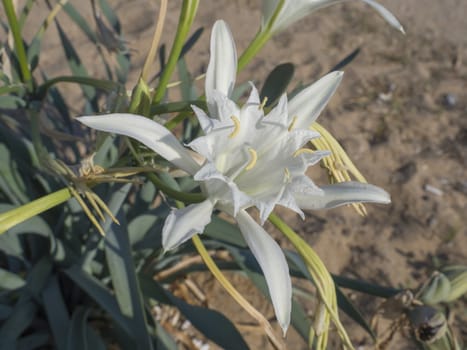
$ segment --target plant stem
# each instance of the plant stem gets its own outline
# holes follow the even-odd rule
[[[153,97],[153,102],[156,104],[160,103],[165,94],[169,80],[175,68],[182,49],[187,37],[195,16],[199,4],[199,0],[184,0],[180,16],[179,24],[177,30],[174,41],[167,64],[163,71],[157,88]]]
[[[26,53],[21,35],[21,31],[12,1],[13,0],[2,0],[2,1],[9,24],[13,36],[16,54],[20,68],[22,81],[29,87],[32,79],[31,73],[29,67]]]
[[[157,21],[156,27],[150,49],[145,61],[141,74],[141,78],[148,83],[148,78],[149,70],[151,66],[154,62],[155,57],[157,48],[159,44],[163,29],[167,12],[167,8],[168,0],[162,0]]]
[[[253,40],[245,50],[240,57],[238,61],[238,66],[237,70],[238,72],[242,70],[256,55],[270,38],[271,36],[268,31],[263,31],[260,29]]]

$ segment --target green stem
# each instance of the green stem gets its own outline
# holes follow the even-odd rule
[[[1,234],[16,225],[64,202],[71,198],[71,193],[68,188],[65,188],[30,202],[22,206],[0,214],[0,234]]]
[[[171,187],[166,184],[154,173],[150,172],[151,173],[146,173],[147,178],[161,191],[172,198],[176,200],[181,201],[185,203],[199,203],[205,200],[205,196],[201,193],[187,193],[179,191]],[[138,163],[143,167],[144,163],[133,145],[131,140],[128,139],[127,145],[131,153]]]
[[[181,51],[185,42],[192,24],[199,4],[199,0],[184,0],[180,16],[179,24],[177,30],[174,41],[167,64],[163,71],[157,88],[153,98],[153,103],[160,103],[165,94],[169,80],[176,66],[176,64],[180,56]]]
[[[2,0],[5,11],[6,16],[7,16],[11,31],[13,35],[15,49],[21,72],[22,81],[29,86],[31,82],[32,78],[28,63],[27,57],[23,42],[21,35],[21,31],[12,1],[13,0]]]
[[[152,173],[146,173],[148,178],[159,190],[163,192],[167,195],[176,200],[181,201],[185,203],[198,203],[202,202],[207,198],[201,193],[187,193],[175,190],[171,187],[167,186],[156,174]]]
[[[238,66],[237,71],[240,72],[256,55],[262,48],[271,37],[270,31],[266,30],[263,31],[260,29],[253,40],[245,50],[240,57],[238,61]]]

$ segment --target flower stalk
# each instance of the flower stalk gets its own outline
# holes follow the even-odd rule
[[[160,80],[153,97],[153,103],[157,104],[161,102],[165,94],[169,80],[175,68],[181,52],[196,14],[199,3],[199,0],[184,0],[183,3],[178,26],[174,41],[167,64],[164,68]]]
[[[15,50],[20,68],[22,81],[31,89],[32,78],[30,70],[28,63],[26,52],[21,35],[21,31],[20,28],[12,0],[2,0],[3,5],[9,24],[13,37],[15,48]]]
[[[147,56],[141,72],[141,79],[148,82],[149,76],[149,70],[154,61],[156,55],[163,29],[166,17],[168,0],[162,0],[160,5],[159,14],[157,22],[150,49]]]

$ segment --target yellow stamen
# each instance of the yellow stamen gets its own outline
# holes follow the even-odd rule
[[[262,102],[259,106],[260,111],[261,110],[264,109],[265,106],[268,100],[268,99],[267,95],[266,98],[265,96]]]
[[[291,178],[291,176],[290,172],[288,168],[286,168],[284,169],[285,173],[286,181],[289,182]]]
[[[250,154],[251,158],[249,163],[248,164],[245,168],[247,171],[252,169],[255,165],[257,161],[257,155],[256,151],[252,148],[249,148],[248,150]]]
[[[227,137],[232,138],[234,137],[239,133],[240,129],[240,122],[238,118],[234,116],[231,116],[231,118],[234,124],[234,129],[230,135]]]
[[[296,116],[294,116],[291,123],[288,128],[289,133],[294,127],[298,119],[298,117]]]
[[[308,148],[302,148],[298,149],[298,150],[294,152],[293,157],[297,157],[299,155],[303,153],[308,153],[313,154],[315,151]]]

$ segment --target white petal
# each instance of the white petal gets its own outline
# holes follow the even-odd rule
[[[288,103],[286,94],[282,94],[277,104],[267,115],[263,122],[264,123],[276,123],[280,125],[287,126],[288,128],[288,122],[289,124],[288,117]]]
[[[296,201],[300,208],[305,209],[325,209],[358,202],[363,202],[387,204],[390,203],[390,197],[387,192],[380,188],[370,184],[355,182],[344,182],[320,187],[323,192],[323,195],[316,194],[296,193],[294,195]]]
[[[192,108],[197,118],[204,133],[206,134],[214,128],[216,119],[210,118],[203,110],[198,107],[194,105],[191,105]]]
[[[251,105],[251,104],[255,105],[259,105],[261,103],[259,93],[253,82],[250,81],[249,84],[251,87],[251,91],[248,99],[246,103],[247,105]]]
[[[250,217],[247,212],[241,210],[237,216],[236,219],[243,236],[261,268],[265,277],[277,319],[285,335],[285,333],[290,323],[291,306],[292,298],[292,286],[287,263],[283,253],[280,247],[268,233]]]
[[[215,90],[220,92],[229,98],[235,84],[237,69],[237,56],[235,44],[231,33],[226,23],[219,19],[214,25],[211,33],[210,54],[210,59],[206,75],[205,86],[206,99],[211,116],[215,117],[219,117],[212,98],[212,92]]]
[[[188,150],[184,148],[171,132],[163,126],[143,116],[120,113],[94,116],[85,116],[77,118],[77,120],[89,127],[102,131],[128,136],[137,140],[156,152],[176,166],[190,174],[194,174],[200,167],[192,158]]]
[[[289,122],[292,122],[293,118],[297,116],[297,120],[294,125],[294,129],[308,129],[319,115],[335,92],[343,77],[343,72],[339,72],[335,71],[328,74],[313,84],[303,90],[289,101],[288,108]]]
[[[394,15],[388,10],[384,7],[375,1],[371,0],[361,0],[376,10],[389,24],[398,30],[405,34],[404,28]]]
[[[346,0],[284,0],[284,3],[271,28],[272,34],[283,30],[290,25],[304,17],[322,8],[345,1]],[[373,0],[362,0],[377,11],[389,24],[404,33],[403,27],[391,12]],[[262,21],[261,26],[262,30],[265,30],[273,16],[274,13],[279,2],[278,0],[263,0],[262,13]]]
[[[206,200],[196,204],[192,204],[184,208],[173,210],[166,219],[162,232],[162,244],[165,250],[169,250],[175,248],[190,238],[197,233],[203,233],[205,226],[210,223],[213,208],[213,204],[210,200]]]

